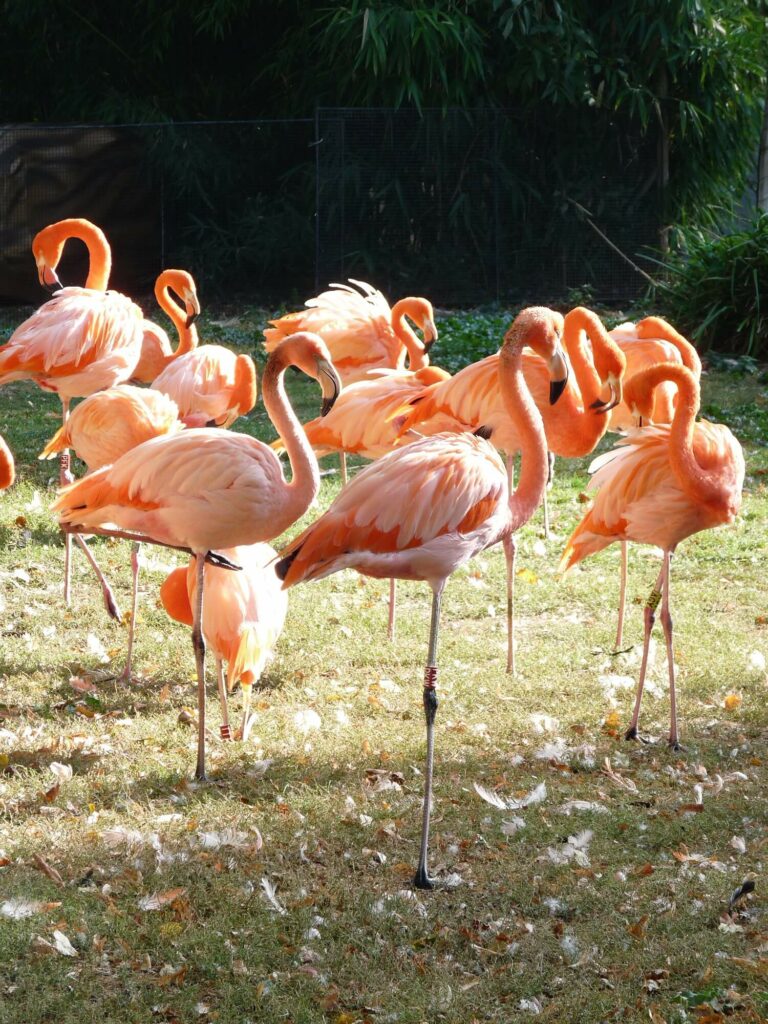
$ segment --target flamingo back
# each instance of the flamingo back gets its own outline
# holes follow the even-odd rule
[[[151,387],[166,394],[177,403],[180,417],[191,426],[203,426],[209,423],[228,426],[240,415],[252,408],[255,403],[255,392],[249,409],[239,393],[239,372],[238,359],[252,361],[248,356],[237,356],[226,347],[215,345],[203,345],[176,358],[154,380]],[[252,375],[255,382],[255,367]]]
[[[139,308],[131,300],[117,292],[103,292],[69,286],[58,292],[17,328],[0,351],[0,384],[11,380],[33,377],[42,387],[54,390],[66,397],[81,397],[128,379],[138,360],[141,349],[143,317]]]

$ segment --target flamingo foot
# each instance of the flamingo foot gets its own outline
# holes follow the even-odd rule
[[[435,886],[435,880],[428,875],[425,865],[420,864],[415,874],[413,883],[416,888],[426,890],[434,890]]]
[[[111,589],[108,584],[103,592],[104,605],[109,616],[119,624],[122,624],[123,620],[122,614]]]
[[[668,746],[671,751],[680,752],[686,752],[686,747],[680,743],[678,739],[675,736],[674,738],[670,736],[667,741]]]
[[[638,730],[636,726],[631,726],[625,731],[624,738],[626,741],[639,740]]]

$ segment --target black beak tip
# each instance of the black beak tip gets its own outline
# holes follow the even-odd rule
[[[198,313],[189,313],[186,318],[186,327],[188,328],[192,326],[198,317]]]
[[[321,407],[321,416],[327,415],[331,410],[335,402],[335,396],[333,397],[323,399]]]
[[[567,385],[567,377],[564,379],[550,382],[550,390],[549,399],[550,405],[554,405],[562,395]]]

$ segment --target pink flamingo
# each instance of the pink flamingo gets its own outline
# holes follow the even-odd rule
[[[511,495],[506,471],[494,447],[487,440],[469,433],[442,433],[399,448],[365,468],[340,492],[327,511],[286,548],[275,568],[287,587],[350,567],[370,576],[425,580],[433,591],[431,626],[423,695],[427,734],[427,752],[421,845],[415,884],[423,889],[434,886],[427,872],[428,841],[433,769],[434,725],[436,711],[437,647],[441,596],[447,579],[456,568],[487,547],[502,540],[508,560],[513,557],[513,533],[529,519],[541,501],[547,480],[546,442],[540,416],[530,396],[521,369],[522,347],[529,344],[545,361],[561,390],[564,385],[565,359],[559,344],[563,317],[547,308],[534,307],[521,311],[510,327],[500,354],[498,372],[509,415],[519,430],[522,459],[519,486]],[[508,629],[512,628],[512,607],[508,604]]]
[[[550,453],[568,458],[579,457],[592,451],[607,429],[607,414],[621,398],[621,383],[625,367],[624,356],[608,334],[598,316],[584,307],[577,307],[565,315],[563,341],[573,367],[575,380],[555,405],[550,403],[548,368],[534,352],[523,352],[523,371],[527,386],[541,414]],[[495,353],[464,368],[447,381],[435,385],[418,399],[402,427],[430,434],[437,429],[475,430],[485,427],[495,448],[507,452],[510,474],[512,469],[511,456],[521,447],[518,426],[509,418],[501,390],[498,372],[499,353]],[[606,402],[601,397],[606,384],[610,391],[610,400]],[[549,535],[548,518],[545,514],[545,534]],[[453,419],[454,427],[448,428],[445,422]]]
[[[226,696],[240,680],[243,692],[243,724],[234,737],[247,739],[250,728],[249,710],[253,685],[257,682],[282,630],[287,610],[287,594],[282,588],[272,565],[278,554],[267,543],[222,550],[222,555],[242,568],[238,573],[211,565],[208,569],[202,631],[207,645],[215,654],[218,686],[222,707],[221,737],[231,739]],[[197,579],[194,558],[187,565],[175,569],[162,584],[160,595],[164,608],[171,617],[191,627],[196,596]],[[222,661],[227,661],[227,677],[225,686]]]
[[[363,379],[370,370],[385,368],[403,369],[407,354],[411,371],[421,369],[428,364],[427,351],[438,336],[432,304],[426,299],[418,297],[402,298],[391,309],[383,294],[365,282],[349,279],[360,291],[346,285],[332,284],[329,290],[306,302],[307,309],[289,314],[269,322],[272,326],[264,330],[266,348],[270,352],[282,338],[297,330],[311,331],[323,336],[344,385]],[[424,342],[420,341],[407,322],[406,317],[412,319],[423,332]]]
[[[111,252],[103,232],[87,220],[76,218],[59,221],[46,227],[35,236],[32,246],[41,285],[59,291],[15,330],[6,344],[0,348],[0,385],[13,380],[32,378],[43,389],[57,393],[61,401],[63,424],[67,421],[71,398],[86,396],[128,379],[140,355],[143,317],[138,306],[118,292],[106,291],[111,267]],[[71,237],[83,240],[89,251],[89,271],[85,287],[61,287],[55,272],[65,244]],[[82,538],[77,539],[99,578],[108,612],[115,618],[120,618],[111,590]],[[65,604],[70,603],[70,537],[65,536]],[[60,482],[67,482],[69,455],[63,450],[60,465]]]
[[[640,371],[658,363],[667,363],[686,366],[699,381],[701,374],[701,361],[693,345],[665,320],[656,316],[648,316],[636,324],[624,323],[609,333],[623,351],[627,361],[626,379]],[[649,421],[655,423],[672,423],[677,390],[672,381],[662,381],[655,390]],[[623,629],[625,617],[628,568],[628,543],[622,540],[621,549],[619,606],[615,650],[621,649],[623,642]],[[625,402],[621,402],[609,414],[608,431],[623,431],[636,425],[629,408]]]
[[[700,401],[699,383],[689,368],[660,363],[635,375],[625,386],[625,398],[634,415],[648,417],[653,407],[653,390],[662,381],[672,381],[677,387],[677,402],[672,422],[634,429],[610,451],[593,460],[591,488],[596,491],[594,503],[573,532],[565,548],[560,567],[563,572],[591,554],[618,540],[652,544],[664,550],[662,569],[644,611],[644,646],[633,716],[625,738],[636,738],[651,632],[659,599],[667,652],[670,692],[670,719],[669,746],[678,747],[672,623],[669,592],[671,555],[683,539],[702,530],[733,522],[740,508],[745,466],[742,448],[727,426],[695,420]]]
[[[228,427],[240,416],[249,412],[255,406],[257,389],[255,364],[251,358],[244,354],[236,355],[224,346],[206,344],[173,359],[155,379],[151,387],[168,395],[178,406],[180,418],[189,427],[217,426]],[[189,331],[197,332],[193,324]]]
[[[197,333],[189,329],[200,312],[195,282],[187,271],[171,269],[164,271],[158,276],[155,286],[155,296],[159,305],[172,321],[177,332],[179,340],[175,353],[171,347],[171,343],[166,332],[153,322],[145,320],[140,358],[132,374],[132,381],[150,383],[174,360],[197,346]],[[180,307],[170,294],[171,290],[180,297],[185,307],[183,316]]]
[[[178,410],[174,402],[161,392],[124,384],[93,394],[75,407],[67,422],[48,443],[39,457],[50,458],[63,449],[71,447],[85,464],[90,472],[113,463],[128,451],[155,437],[177,433],[185,428],[178,418]],[[138,605],[138,584],[140,543],[135,541],[132,548],[131,562],[132,574],[132,606],[125,668],[120,678],[128,682],[131,678],[136,616]]]
[[[284,371],[292,364],[320,382],[326,408],[330,408],[340,390],[340,382],[321,338],[305,332],[289,337],[269,355],[263,379],[263,400],[270,419],[284,441],[293,473],[290,483],[285,481],[280,461],[270,447],[249,436],[199,428],[153,439],[126,453],[111,466],[102,468],[64,489],[52,506],[62,522],[88,532],[104,532],[105,523],[117,525],[116,535],[186,549],[196,556],[197,585],[192,634],[198,681],[198,749],[196,777],[205,779],[205,646],[202,633],[205,561],[232,566],[215,553],[219,550],[274,539],[303,515],[318,493],[320,480],[317,460],[288,401],[283,384]]]

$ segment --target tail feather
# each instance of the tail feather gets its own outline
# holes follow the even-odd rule
[[[52,437],[38,456],[38,459],[42,460],[54,458],[56,454],[64,450],[70,446],[70,440],[66,425],[63,425]]]
[[[590,509],[578,524],[569,538],[557,569],[561,573],[565,573],[583,559],[605,548],[618,539],[615,533],[608,534],[600,530],[600,525]]]
[[[61,522],[88,525],[98,525],[94,523],[88,523],[89,514],[98,514],[100,509],[115,503],[119,493],[107,478],[112,466],[107,466],[88,475],[63,488],[51,506],[51,510],[58,515]]]
[[[256,623],[246,623],[240,635],[234,655],[228,660],[227,687],[231,691],[237,681],[242,679],[245,685],[251,685],[258,680],[269,655],[274,639],[270,642]]]

